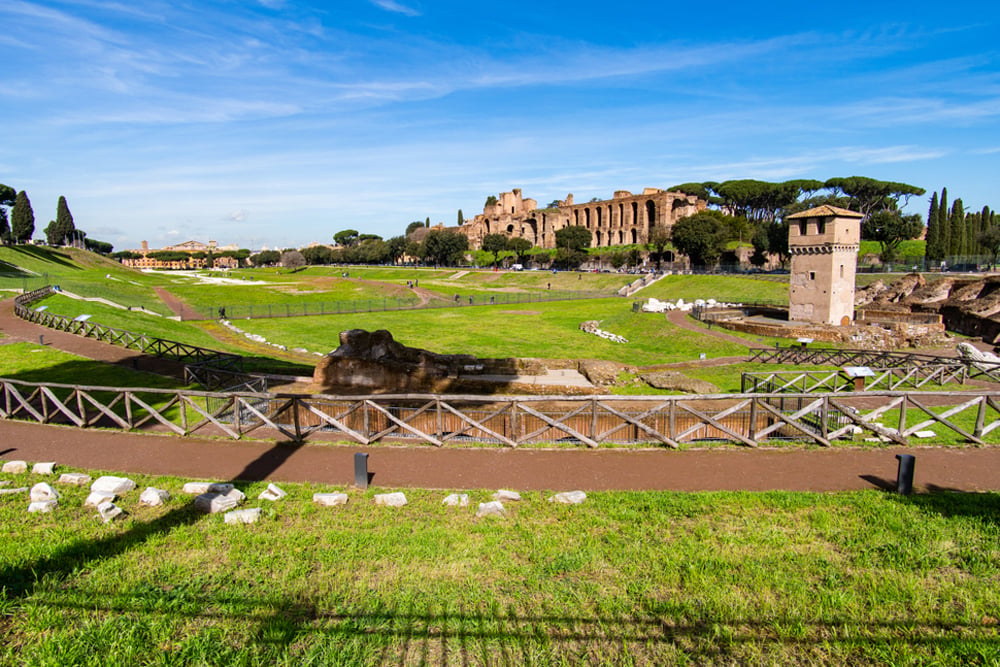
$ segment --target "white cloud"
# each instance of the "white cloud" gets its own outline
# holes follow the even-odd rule
[[[413,17],[422,14],[418,10],[401,4],[393,0],[371,0],[373,4],[387,11]]]
[[[232,221],[241,222],[246,220],[248,216],[248,212],[242,209],[239,209],[229,214],[225,219]]]

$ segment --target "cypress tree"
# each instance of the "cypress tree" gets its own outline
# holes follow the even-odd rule
[[[457,220],[458,226],[461,227],[464,223],[464,217],[461,209],[458,209]]]
[[[939,239],[940,226],[938,216],[938,195],[936,191],[932,194],[927,220],[927,231],[925,237],[925,255],[928,260],[940,260]]]
[[[75,227],[72,215],[69,209],[64,196],[60,196],[57,205],[57,216],[55,221],[56,225],[55,229],[59,237],[59,242],[65,244],[71,242]]]
[[[951,230],[949,211],[947,201],[947,188],[943,188],[941,194],[939,205],[939,222],[938,243],[940,259],[944,260],[946,256],[950,254]]]
[[[957,256],[964,255],[963,251],[966,241],[966,230],[963,204],[961,198],[957,198],[953,203],[949,223],[950,232],[951,234],[949,255]]]
[[[16,243],[22,243],[30,240],[34,232],[34,216],[30,201],[27,196],[25,190],[17,193],[14,206],[11,215],[11,233],[13,238]]]

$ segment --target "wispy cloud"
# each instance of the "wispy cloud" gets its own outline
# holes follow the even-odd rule
[[[371,3],[387,11],[413,17],[422,15],[420,11],[414,8],[402,4],[393,0],[371,0]]]

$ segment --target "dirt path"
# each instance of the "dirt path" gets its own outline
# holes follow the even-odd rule
[[[164,288],[160,287],[154,287],[154,290],[157,295],[172,312],[184,319],[185,310],[190,311],[193,310],[177,297]]]
[[[690,320],[688,313],[684,311],[675,310],[667,312],[667,319],[673,324],[678,327],[710,336],[749,348],[751,344],[746,340],[726,333],[719,328],[713,329],[701,326],[696,324]]]

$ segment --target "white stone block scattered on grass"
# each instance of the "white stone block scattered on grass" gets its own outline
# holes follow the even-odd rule
[[[548,501],[551,502],[565,504],[578,504],[582,503],[586,500],[586,496],[585,492],[576,490],[578,491],[573,491],[558,493],[549,498]]]
[[[511,501],[521,501],[522,499],[518,492],[509,490],[502,489],[493,494],[493,499],[500,502]]]
[[[152,487],[147,487],[140,496],[139,500],[140,504],[151,506],[160,506],[170,499],[170,495],[168,491]]]
[[[50,475],[54,474],[54,468],[56,464],[55,462],[38,462],[33,465],[32,470],[32,474],[45,475]]]
[[[234,489],[234,485],[230,483],[210,482],[187,482],[182,488],[182,493],[193,495],[200,495],[208,493],[218,493],[225,494]]]
[[[27,472],[27,465],[26,461],[16,460],[5,462],[0,470],[4,473],[15,474],[19,474]]]
[[[313,501],[322,506],[329,506],[346,505],[348,502],[348,496],[346,493],[336,492],[331,492],[329,493],[314,493],[313,497]]]
[[[505,516],[506,512],[502,503],[498,501],[490,501],[492,502],[480,503],[476,515],[477,517],[494,516]]]
[[[914,437],[922,439],[931,438],[937,437],[935,432],[930,430],[922,430],[914,433],[913,436]]]
[[[31,486],[29,497],[32,502],[39,502],[51,500],[59,500],[60,494],[50,485],[44,482],[36,484],[32,487]]]
[[[442,504],[449,506],[454,506],[465,507],[469,505],[469,496],[466,494],[450,494],[443,499]]]
[[[84,502],[84,507],[98,507],[101,503],[108,502],[112,502],[118,497],[114,494],[101,491],[93,492],[92,490]]]
[[[58,500],[54,499],[50,500],[31,502],[28,507],[28,513],[47,513],[51,512],[58,507]]]
[[[91,483],[92,479],[90,475],[82,473],[62,473],[56,483],[77,486],[85,486]]]
[[[251,524],[258,521],[262,512],[262,508],[249,508],[230,511],[224,515],[224,520],[226,524]]]
[[[272,483],[270,483],[266,489],[258,497],[258,499],[265,500],[276,501],[286,497],[287,493]]]
[[[376,505],[395,507],[405,506],[408,503],[404,493],[400,492],[393,492],[395,493],[379,494],[375,495],[374,497]]]
[[[227,511],[235,508],[245,499],[245,495],[237,489],[232,489],[227,493],[207,493],[197,496],[194,501],[195,507],[201,511],[208,513],[215,513]]]
[[[117,517],[123,515],[123,510],[109,500],[101,503],[97,506],[98,514],[104,523],[109,523]]]
[[[111,476],[103,476],[94,481],[91,487],[91,491],[94,492],[117,496],[128,492],[134,490],[136,486],[135,482],[127,478]]]
[[[24,493],[29,491],[29,487],[18,487],[16,488],[0,488],[0,495],[14,495]]]

